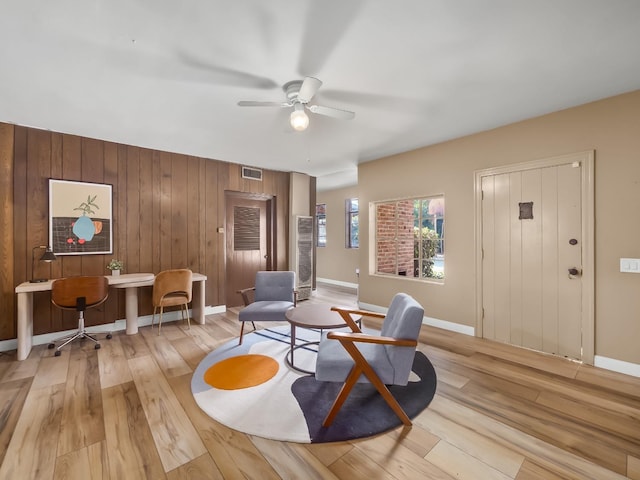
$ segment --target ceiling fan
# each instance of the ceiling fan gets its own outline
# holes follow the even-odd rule
[[[291,126],[298,131],[304,131],[308,126],[309,122],[309,118],[306,113],[305,109],[315,114],[323,115],[335,118],[349,120],[355,118],[355,113],[350,111],[320,105],[310,104],[309,103],[322,85],[322,82],[318,78],[306,76],[303,80],[296,80],[288,82],[282,87],[286,95],[288,102],[254,101],[239,101],[238,106],[265,106],[270,107],[293,108],[290,118]]]

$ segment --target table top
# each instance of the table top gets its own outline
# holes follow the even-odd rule
[[[129,279],[125,281],[119,282],[113,284],[114,288],[122,288],[135,287],[150,286],[154,284],[155,275],[154,277],[152,274],[151,278],[147,278],[142,280],[138,279]],[[207,276],[199,273],[193,272],[192,277],[192,282],[195,282],[207,280]],[[121,277],[128,274],[120,274]]]
[[[305,328],[315,328],[322,329],[339,328],[347,326],[347,325],[339,313],[331,310],[334,305],[326,304],[309,304],[295,307],[287,311],[285,315],[288,321],[292,324]],[[362,317],[359,315],[352,315],[353,321],[357,321]]]
[[[105,275],[110,285],[116,288],[126,288],[132,286],[148,286],[153,285],[155,275],[152,273],[129,273],[117,275]],[[15,293],[24,293],[42,291],[47,291],[51,290],[54,278],[43,282],[24,282],[18,285],[15,289]],[[205,275],[198,273],[193,273],[193,281],[202,281],[208,279]]]
[[[109,285],[115,285],[127,283],[136,283],[148,281],[152,282],[155,277],[153,273],[128,273],[130,274],[112,275],[105,275],[108,281]],[[50,279],[43,282],[24,282],[18,285],[15,289],[15,293],[21,293],[51,290],[53,281],[57,279]]]

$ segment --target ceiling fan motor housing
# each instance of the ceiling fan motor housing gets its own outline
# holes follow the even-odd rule
[[[302,80],[295,80],[287,82],[283,85],[283,89],[290,103],[294,103],[299,102],[298,97],[299,92],[302,84]]]

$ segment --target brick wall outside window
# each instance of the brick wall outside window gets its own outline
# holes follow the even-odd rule
[[[419,199],[406,199],[375,204],[375,273],[425,278],[444,278],[444,196]]]

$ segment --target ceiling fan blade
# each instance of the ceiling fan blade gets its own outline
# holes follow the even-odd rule
[[[339,104],[348,102],[352,107],[361,106],[367,108],[373,108],[406,113],[423,113],[432,105],[427,100],[418,100],[393,94],[387,94],[369,93],[354,91],[323,89],[322,94],[322,101],[328,100],[331,103]]]
[[[315,105],[310,105],[306,107],[313,113],[328,116],[335,118],[341,119],[348,120],[355,118],[355,112],[330,107]]]
[[[309,75],[318,74],[350,28],[365,4],[365,0],[325,0],[321,2],[310,2],[306,17],[303,37],[301,41],[300,56],[298,62],[298,74],[303,75]]]
[[[208,62],[195,57],[187,52],[178,52],[179,58],[184,65],[197,71],[199,70],[210,79],[209,81],[224,85],[262,89],[272,89],[278,87],[277,83],[269,78],[230,68]]]
[[[254,106],[276,107],[290,107],[291,105],[287,103],[267,101],[239,101],[237,106],[249,106],[256,107]]]
[[[313,97],[321,86],[322,82],[317,78],[308,76],[304,79],[299,91],[298,96],[298,100],[302,103],[308,103]]]

